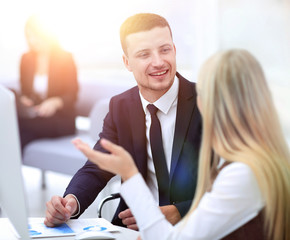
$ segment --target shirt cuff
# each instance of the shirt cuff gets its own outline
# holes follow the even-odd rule
[[[80,213],[80,204],[77,198],[74,194],[69,194],[72,195],[75,199],[77,201],[78,209],[77,213],[76,213],[70,217],[72,218],[78,216]]]

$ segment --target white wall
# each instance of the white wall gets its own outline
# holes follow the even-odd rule
[[[261,63],[266,75],[277,109],[286,136],[290,144],[290,1],[286,0],[234,0],[219,0],[219,37],[220,49],[237,48],[244,48],[250,51]]]
[[[106,1],[96,0],[0,0],[0,82],[10,80],[17,80],[20,55],[26,50],[26,45],[23,30],[26,18],[32,13],[41,12],[50,18],[55,28],[59,31],[62,42],[74,55],[78,66],[80,81],[88,80],[95,81],[115,81],[117,76],[122,76],[117,79],[134,81],[131,74],[124,69],[121,57],[122,53],[119,41],[119,26],[130,15],[140,12],[154,12],[162,15],[168,19],[173,31],[173,35],[177,50],[177,62],[179,71],[188,78],[195,81],[197,76],[198,70],[205,59],[218,50],[232,48],[245,48],[252,52],[261,63],[265,71],[270,86],[272,90],[277,109],[286,135],[290,139],[290,19],[290,0],[284,0],[134,0],[110,0]]]
[[[192,59],[193,45],[191,40],[194,33],[194,29],[190,27],[190,23],[192,4],[192,0],[144,0],[140,1],[132,0],[110,0],[106,1],[94,0],[12,0],[7,1],[0,0],[0,82],[4,79],[17,79],[18,75],[18,71],[19,59],[21,55],[27,48],[24,36],[24,25],[28,16],[33,13],[40,13],[52,23],[53,28],[57,31],[64,46],[74,54],[81,75],[89,76],[92,72],[98,77],[100,71],[115,69],[122,70],[127,73],[122,62],[122,52],[119,39],[119,27],[124,20],[131,15],[141,12],[154,12],[162,15],[167,18],[172,28],[175,42],[178,51],[177,62],[179,67],[190,69]]]
[[[273,81],[290,85],[290,28],[290,2],[281,0],[246,0],[242,1],[238,0],[220,0],[220,26],[221,48],[241,47],[247,49],[257,57],[263,66],[268,77],[269,81]]]

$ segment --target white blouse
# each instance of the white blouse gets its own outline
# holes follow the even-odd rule
[[[47,93],[48,85],[48,75],[38,75],[37,73],[34,77],[34,85],[33,85],[35,92],[37,92],[41,97],[45,98]]]
[[[264,200],[261,193],[256,179],[251,169],[246,164],[240,163],[231,163],[223,168],[218,175],[212,187],[212,191],[204,194],[196,210],[190,216],[187,221],[181,221],[176,226],[172,226],[165,218],[153,198],[150,191],[140,173],[132,177],[121,185],[121,194],[130,208],[137,221],[142,240],[147,240],[156,239],[160,240],[167,239],[180,239],[184,240],[189,239],[219,239],[227,235],[240,227],[255,217],[264,206]]]

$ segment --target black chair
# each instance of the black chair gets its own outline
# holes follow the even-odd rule
[[[98,209],[98,217],[101,218],[102,216],[102,209],[105,203],[111,200],[113,200],[119,198],[120,198],[120,194],[118,193],[114,193],[104,198],[100,203]]]

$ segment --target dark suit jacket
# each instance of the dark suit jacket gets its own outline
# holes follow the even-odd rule
[[[69,112],[73,110],[77,99],[78,89],[77,73],[75,64],[73,58],[71,54],[63,50],[59,49],[56,49],[51,52],[49,63],[48,74],[48,81],[47,98],[57,96],[62,98],[64,103],[64,108],[60,111],[65,112]],[[33,87],[34,80],[34,76],[36,71],[36,67],[37,53],[31,51],[22,55],[20,66],[20,75],[21,95],[25,95],[33,100],[37,103],[43,101],[35,91]]]
[[[201,135],[201,118],[196,103],[196,98],[195,83],[189,82],[177,73],[180,82],[179,88],[176,123],[172,154],[171,168],[170,173],[170,202],[176,206],[183,217],[189,209],[195,192],[197,179],[198,159]],[[100,138],[105,138],[125,148],[132,156],[140,172],[146,181],[147,175],[147,157],[145,127],[145,116],[140,99],[138,87],[133,88],[112,98],[110,102],[110,109],[104,121],[103,130],[100,134]],[[88,161],[75,175],[72,179],[64,195],[71,193],[75,195],[78,199],[81,207],[80,214],[93,202],[98,194],[113,175],[100,169],[93,163]],[[122,198],[112,223],[122,225],[117,216],[119,212],[128,208]],[[94,148],[104,152],[98,141]]]
[[[36,70],[37,58],[37,54],[33,51],[23,54],[20,65],[20,79],[21,91],[20,95],[24,95],[32,99],[37,104],[50,97],[58,97],[62,98],[64,104],[62,109],[58,110],[53,116],[47,117],[40,117],[30,118],[26,116],[27,109],[21,103],[18,99],[18,94],[16,94],[17,106],[19,121],[19,126],[21,141],[21,145],[22,149],[30,142],[36,139],[43,138],[58,137],[75,133],[75,118],[76,116],[75,107],[78,91],[77,73],[75,64],[72,55],[69,53],[60,49],[54,49],[50,55],[48,71],[48,80],[47,95],[44,99],[38,95],[33,88],[34,78]]]

